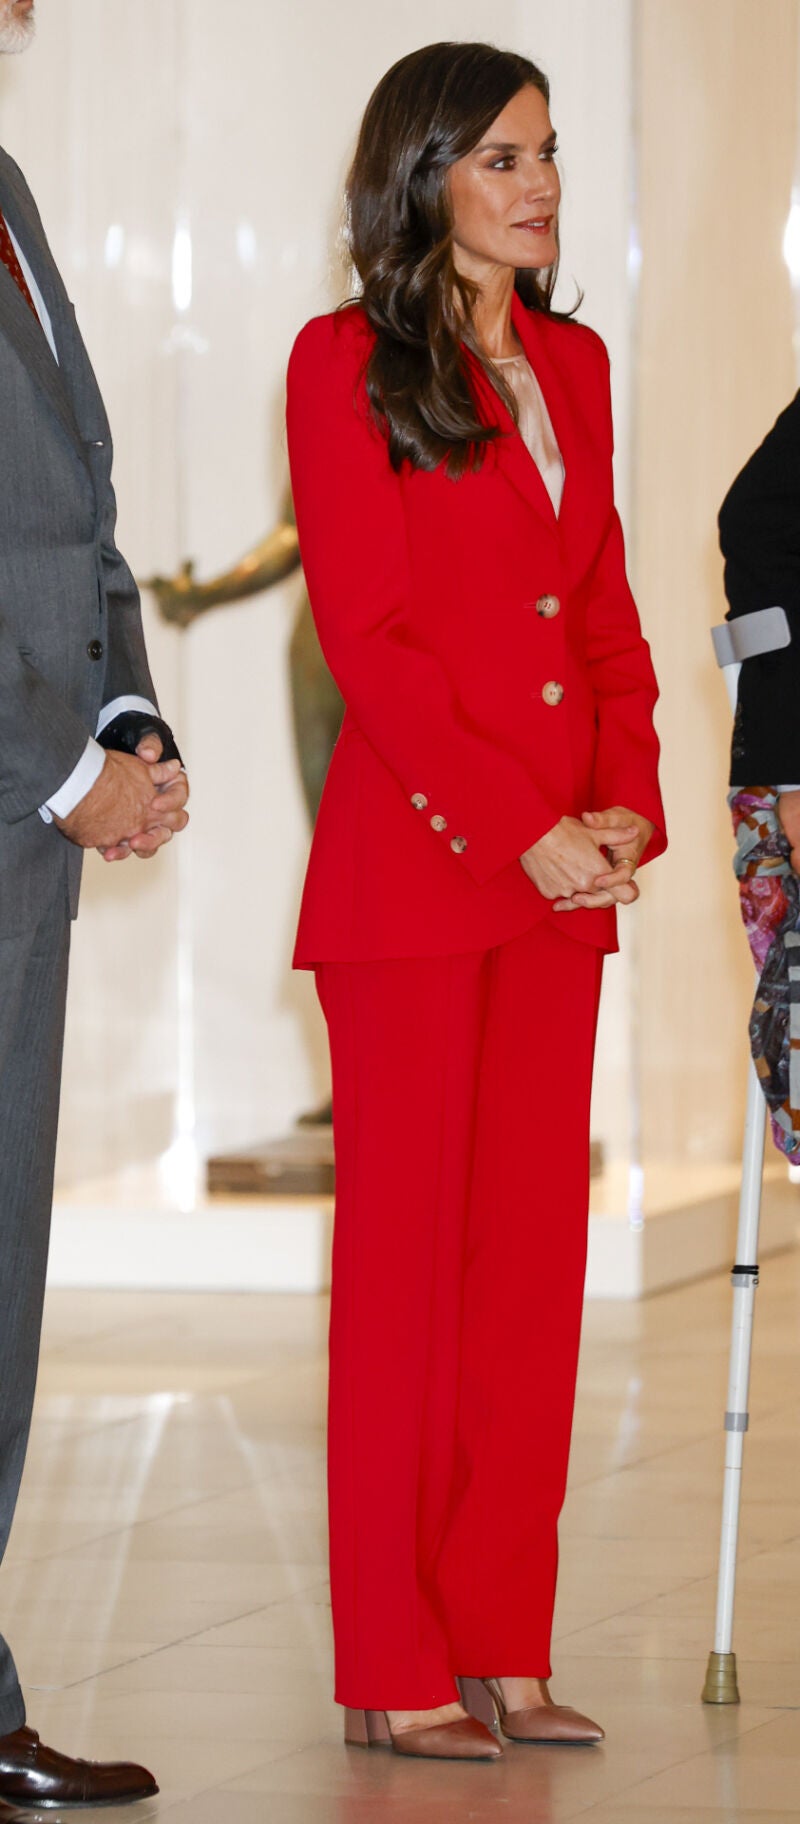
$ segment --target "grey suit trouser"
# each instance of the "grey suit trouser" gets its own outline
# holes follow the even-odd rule
[[[0,1561],[4,1554],[14,1514],[27,1446],[36,1380],[49,1239],[71,923],[63,882],[55,900],[43,913],[38,923],[22,934],[0,939]],[[25,1707],[12,1652],[0,1634],[0,1736],[18,1728],[25,1721]]]

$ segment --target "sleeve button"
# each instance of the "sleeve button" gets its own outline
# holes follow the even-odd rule
[[[416,792],[411,797],[411,803],[414,808],[418,810],[423,810],[427,807],[428,801],[427,796],[421,792]]]
[[[461,836],[457,836],[451,839],[450,847],[455,853],[460,854],[464,852],[468,846],[466,837]]]
[[[436,814],[430,820],[432,828],[437,832],[443,832],[447,827],[447,821],[441,814]]]

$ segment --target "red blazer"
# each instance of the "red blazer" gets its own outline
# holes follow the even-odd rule
[[[649,858],[666,847],[652,715],[658,689],[625,572],[622,532],[613,501],[609,362],[603,343],[589,328],[531,312],[515,297],[513,321],[545,395],[567,471],[561,512],[557,519],[537,468],[479,363],[469,358],[482,417],[503,427],[479,471],[454,483],[442,470],[393,472],[383,438],[371,418],[362,376],[373,334],[359,306],[315,319],[297,336],[288,371],[288,445],[302,559],[321,645],[347,706],[320,807],[302,902],[295,964],[456,953],[494,947],[550,915],[566,932],[607,950],[616,948],[615,910],[555,914],[522,870],[518,857],[564,815],[625,804],[656,824]]]

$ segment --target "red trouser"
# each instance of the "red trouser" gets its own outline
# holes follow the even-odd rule
[[[557,1567],[557,1521],[565,1493],[585,1271],[591,1078],[602,956],[559,930],[554,917],[492,952],[448,957],[321,965],[316,975],[331,1040],[337,1179],[331,1330],[329,1461],[331,1560],[337,1699],[355,1708],[429,1709],[454,1699],[454,1676],[547,1676]]]

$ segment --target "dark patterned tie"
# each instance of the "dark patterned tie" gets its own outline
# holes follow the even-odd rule
[[[7,269],[30,308],[41,328],[41,323],[31,294],[14,247],[4,216],[0,209],[0,260]]]

